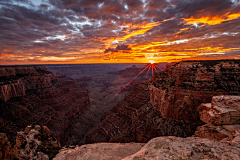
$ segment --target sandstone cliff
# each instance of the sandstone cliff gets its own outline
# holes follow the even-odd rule
[[[86,131],[90,129],[95,124],[95,120],[100,118],[95,118],[94,113],[89,107],[90,104],[88,94],[81,84],[77,84],[71,79],[63,75],[56,73],[55,75],[50,72],[48,72],[44,66],[5,66],[0,68],[0,76],[1,81],[0,90],[0,131],[6,133],[9,137],[11,143],[13,143],[18,130],[24,129],[26,125],[37,124],[46,125],[52,130],[54,135],[60,140],[62,144],[71,143],[75,143],[85,135]],[[92,117],[91,121],[88,117]]]

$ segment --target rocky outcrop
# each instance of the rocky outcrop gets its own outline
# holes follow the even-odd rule
[[[200,61],[184,62],[174,63],[167,66],[168,70],[165,72],[161,72],[159,75],[155,74],[153,84],[149,86],[150,92],[150,101],[155,108],[162,113],[163,118],[178,120],[183,120],[190,123],[201,124],[201,122],[197,108],[201,103],[210,103],[213,96],[220,95],[236,95],[240,93],[240,66],[239,68],[240,61],[236,61]]]
[[[74,149],[62,150],[53,160],[65,160],[69,159],[74,160],[81,159],[116,160],[127,160],[158,159],[156,160],[162,159],[166,160],[179,159],[192,159],[196,160],[211,159],[229,159],[233,160],[240,159],[240,144],[237,142],[225,141],[219,142],[207,139],[201,138],[190,137],[186,138],[174,137],[169,136],[167,137],[158,137],[151,140],[143,146],[143,144],[134,143],[128,144],[108,143],[90,144],[81,146]]]
[[[200,115],[200,119],[207,124],[204,125],[197,128],[197,130],[193,136],[207,138],[211,139],[218,140],[218,141],[228,137],[232,137],[234,131],[240,129],[240,96],[214,96],[211,103],[204,103],[199,106],[198,109]]]
[[[212,103],[202,104],[198,107],[199,112],[201,120],[211,125],[235,125],[233,124],[239,125],[240,123],[240,106],[239,108],[240,102],[240,96],[214,96],[212,99]]]
[[[227,142],[218,142],[206,139],[189,137],[188,138],[172,137],[159,137],[153,139],[146,144],[141,150],[134,154],[130,156],[123,159],[123,160],[146,159],[164,159],[168,160],[175,159],[194,159],[198,160],[203,159],[230,159],[234,160],[240,158],[240,147],[239,143]]]
[[[61,148],[60,144],[56,138],[54,138],[50,131],[46,126],[35,125],[33,126],[27,126],[24,131],[17,132],[16,143],[14,147],[12,148],[6,137],[7,137],[5,133],[1,133],[0,135],[4,135],[2,136],[4,137],[1,136],[2,144],[0,147],[1,159],[4,160],[10,160],[14,159],[23,160],[45,160],[52,159],[58,152]]]
[[[10,142],[9,142],[6,134],[4,133],[0,133],[0,159],[3,160],[10,160],[14,158],[14,156],[12,152],[12,148]]]
[[[174,120],[166,119],[162,117],[160,112],[153,107],[150,102],[148,87],[148,82],[144,82],[134,86],[131,92],[125,96],[125,98],[108,112],[103,115],[100,123],[95,127],[88,132],[85,137],[85,143],[108,142],[145,142],[155,137],[160,136],[172,135],[184,137],[191,136],[194,132],[196,128],[196,125],[190,124],[183,121],[178,121]]]
[[[17,158],[21,160],[28,159],[35,159],[39,160],[43,157],[45,157],[45,159],[51,159],[59,152],[57,151],[61,149],[61,147],[57,139],[53,137],[53,136],[49,131],[49,130],[46,126],[42,126],[37,125],[33,126],[30,126],[26,127],[24,131],[17,132],[16,144],[14,147],[14,152],[17,153],[18,157]]]
[[[74,80],[58,73],[54,75],[50,72],[48,72],[44,66],[18,66],[14,67],[1,67],[1,77],[2,85],[0,85],[0,130],[8,135],[10,142],[13,144],[17,131],[25,128],[25,126],[33,124],[39,124],[47,126],[60,141],[63,144],[75,143],[84,137],[85,133],[97,122],[93,113],[88,111],[90,103],[87,91],[84,88],[81,84],[76,84]],[[89,117],[94,117],[90,121]],[[75,122],[77,118],[80,122]]]

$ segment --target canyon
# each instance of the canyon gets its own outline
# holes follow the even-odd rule
[[[17,131],[24,129],[28,125],[38,124],[45,125],[54,132],[53,133],[60,141],[62,145],[71,144],[78,144],[84,137],[87,131],[100,121],[101,114],[109,110],[115,105],[131,90],[133,85],[139,83],[146,78],[146,72],[138,77],[118,94],[113,97],[121,88],[123,86],[136,76],[144,68],[139,68],[131,64],[127,64],[127,66],[133,66],[120,71],[126,65],[120,65],[118,69],[107,65],[88,65],[87,69],[84,65],[66,65],[43,66],[39,65],[33,66],[0,66],[0,132],[7,133],[9,140],[13,146]],[[70,78],[60,73],[68,73],[74,78]],[[51,70],[56,73],[48,72],[47,67]]]
[[[0,132],[7,133],[0,136],[9,138],[10,144],[13,147],[17,131],[24,130],[25,126],[38,124],[48,127],[60,142],[62,146],[67,145],[82,145],[70,148],[63,148],[55,158],[82,157],[86,159],[96,157],[111,158],[110,153],[116,155],[115,159],[138,159],[151,157],[169,159],[185,159],[189,158],[202,159],[206,150],[205,157],[216,159],[223,157],[230,159],[236,159],[239,154],[239,140],[240,116],[239,112],[240,74],[240,60],[224,60],[216,61],[185,61],[167,64],[164,72],[154,73],[150,79],[146,75],[146,71],[125,88],[122,87],[144,69],[134,66],[122,70],[110,68],[104,69],[104,74],[91,76],[89,71],[85,74],[76,72],[71,79],[61,72],[61,67],[57,70],[53,65],[49,71],[43,66],[8,66],[0,67],[0,101],[0,128]],[[66,65],[62,70],[68,70]],[[128,153],[129,147],[133,150]],[[229,150],[235,150],[231,154]],[[121,154],[117,154],[118,149]],[[171,152],[176,151],[180,153]]]
[[[121,100],[122,100],[127,93],[132,90],[133,85],[142,83],[140,82],[150,78],[152,74],[150,71],[147,75],[147,70],[146,70],[132,81],[129,85],[122,89],[126,84],[142,71],[146,66],[146,64],[133,64],[79,64],[73,65],[69,64],[63,65],[46,65],[48,70],[54,73],[60,73],[65,75],[73,79],[77,83],[85,84],[84,88],[88,91],[89,98],[91,103],[92,108],[100,108],[101,113],[99,113],[100,118],[104,112],[111,110],[110,109],[114,106]],[[161,63],[157,65],[165,70],[167,63]],[[154,74],[157,71],[153,71]],[[121,88],[121,92],[119,92]]]
[[[88,132],[85,137],[85,143],[112,142],[137,142],[144,143],[157,136],[176,136],[185,137],[192,136],[196,130],[196,127],[205,124],[200,118],[197,108],[201,103],[211,103],[212,97],[216,95],[239,95],[240,91],[240,74],[239,60],[234,61],[195,61],[174,63],[167,65],[167,69],[166,72],[155,73],[151,79],[135,86],[131,92],[125,96],[123,100],[121,101],[109,111],[102,115],[101,122]]]
[[[222,126],[227,130],[230,131],[228,136],[222,138],[223,130],[202,130],[202,128],[207,128],[206,125],[200,126],[193,136],[185,138],[170,136],[155,137],[146,143],[101,143],[89,144],[78,146],[61,147],[57,140],[51,135],[51,131],[45,126],[36,125],[32,126],[27,126],[24,131],[17,132],[16,144],[13,149],[7,139],[6,134],[0,133],[0,157],[5,160],[9,160],[15,158],[22,160],[25,159],[46,160],[51,159],[58,160],[69,159],[73,160],[78,159],[104,159],[108,160],[112,159],[116,160],[125,159],[123,160],[140,159],[208,159],[230,159],[234,160],[240,158],[240,128],[235,126],[235,128],[231,127],[233,125],[226,127],[226,124],[234,124],[239,126],[239,122],[236,123],[236,119],[240,120],[240,116],[239,115]],[[233,111],[229,109],[236,109],[235,112],[239,112],[239,103],[240,96],[214,96],[212,99],[212,103],[202,103],[198,108],[200,115],[210,112],[209,109],[202,107],[212,105],[210,107],[213,113],[212,116],[207,117],[202,115],[200,119],[208,123],[214,116],[217,117],[222,112],[214,112],[213,110],[217,111],[216,109],[222,108],[225,112],[225,114],[219,117],[223,119],[229,119],[229,113]],[[211,121],[212,129],[217,123],[212,123]],[[219,128],[220,126],[215,126],[215,128]],[[227,111],[223,109],[227,109]]]

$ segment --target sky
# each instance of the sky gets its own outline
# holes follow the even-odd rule
[[[26,64],[81,63],[148,63],[149,61],[162,62],[174,62],[184,60],[240,59],[240,0],[0,0],[0,65]]]

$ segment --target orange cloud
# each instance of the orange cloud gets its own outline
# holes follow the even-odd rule
[[[149,30],[156,26],[160,25],[162,23],[158,22],[154,22],[154,23],[141,24],[141,25],[128,26],[128,30],[125,32],[128,34],[123,37],[118,39],[116,40],[118,41],[124,41],[129,38],[133,36],[139,35],[140,34],[144,34]],[[135,29],[137,30],[130,32],[131,30]]]
[[[185,19],[183,18],[187,23],[188,24],[205,23],[204,24],[212,25],[221,24],[223,22],[232,20],[237,19],[240,17],[240,12],[238,13],[234,13],[230,14],[230,12],[229,12],[224,15],[220,16],[216,16],[210,17],[212,16],[208,16],[197,18],[192,17],[190,18],[185,18]]]
[[[170,42],[163,41],[161,42],[153,42],[140,45],[133,45],[131,48],[135,50],[138,50],[136,49],[141,50],[142,50],[157,46],[166,45],[170,44],[168,43]]]

